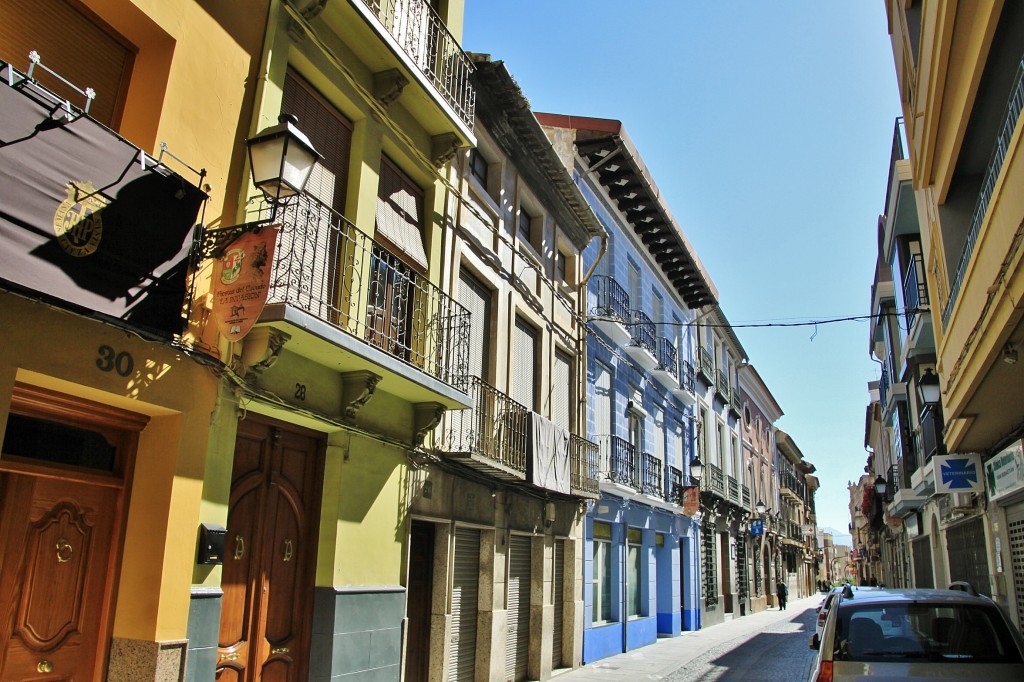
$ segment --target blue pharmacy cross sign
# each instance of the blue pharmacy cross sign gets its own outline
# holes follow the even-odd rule
[[[941,464],[940,471],[942,484],[952,490],[970,490],[978,483],[978,473],[976,463],[967,458],[958,458],[950,457]]]

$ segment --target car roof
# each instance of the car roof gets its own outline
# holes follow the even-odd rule
[[[989,599],[983,596],[977,596],[958,590],[926,589],[917,588],[855,588],[852,595],[845,595],[840,603],[845,607],[851,607],[858,604],[879,604],[903,602],[922,602],[975,605],[985,605],[993,603]]]

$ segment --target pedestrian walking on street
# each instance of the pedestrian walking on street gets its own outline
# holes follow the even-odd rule
[[[785,610],[788,594],[788,587],[781,579],[776,586],[776,591],[780,606],[780,610]]]

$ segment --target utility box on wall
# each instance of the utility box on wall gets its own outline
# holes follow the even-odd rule
[[[202,523],[200,527],[198,549],[197,563],[207,565],[223,565],[223,557],[227,530],[221,525]]]

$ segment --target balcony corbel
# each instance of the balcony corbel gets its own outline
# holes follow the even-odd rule
[[[383,377],[368,371],[358,371],[341,374],[342,390],[343,418],[348,421],[354,421],[358,412],[373,396],[376,386]]]
[[[431,137],[431,158],[436,168],[440,169],[453,158],[460,148],[459,139],[454,133],[446,133],[444,134]]]
[[[414,406],[414,429],[413,448],[418,449],[421,447],[428,433],[436,428],[440,422],[446,411],[446,407],[440,403],[432,402],[416,403]]]
[[[409,80],[397,69],[388,69],[383,71],[378,72],[373,75],[373,90],[374,96],[385,108],[398,99],[401,95],[405,87],[409,84]]]

